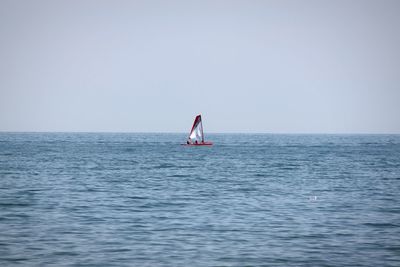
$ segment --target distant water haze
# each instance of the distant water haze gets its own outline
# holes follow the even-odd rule
[[[0,8],[0,131],[88,131],[135,132],[188,132],[195,116],[202,113],[205,132],[315,133],[400,133],[400,15],[400,1],[135,1],[15,1],[1,0]]]

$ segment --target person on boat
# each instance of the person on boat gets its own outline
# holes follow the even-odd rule
[[[187,142],[188,146],[190,143],[190,141],[189,140],[191,139],[188,139]]]
[[[198,144],[198,141],[196,139],[195,144]]]

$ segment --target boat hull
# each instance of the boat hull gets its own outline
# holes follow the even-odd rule
[[[214,144],[211,142],[201,142],[203,143],[199,143],[195,144],[197,143],[191,144],[181,144],[184,146],[211,146]]]

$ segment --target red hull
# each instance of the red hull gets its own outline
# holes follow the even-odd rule
[[[200,143],[194,144],[196,143],[192,144],[183,144],[181,145],[188,146],[211,146],[214,144],[211,142],[202,142],[204,143]]]

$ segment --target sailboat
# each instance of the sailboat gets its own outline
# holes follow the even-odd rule
[[[185,145],[190,146],[209,146],[213,145],[213,143],[204,141],[204,135],[202,122],[201,115],[197,115],[195,118],[192,128],[189,134],[189,136]]]

